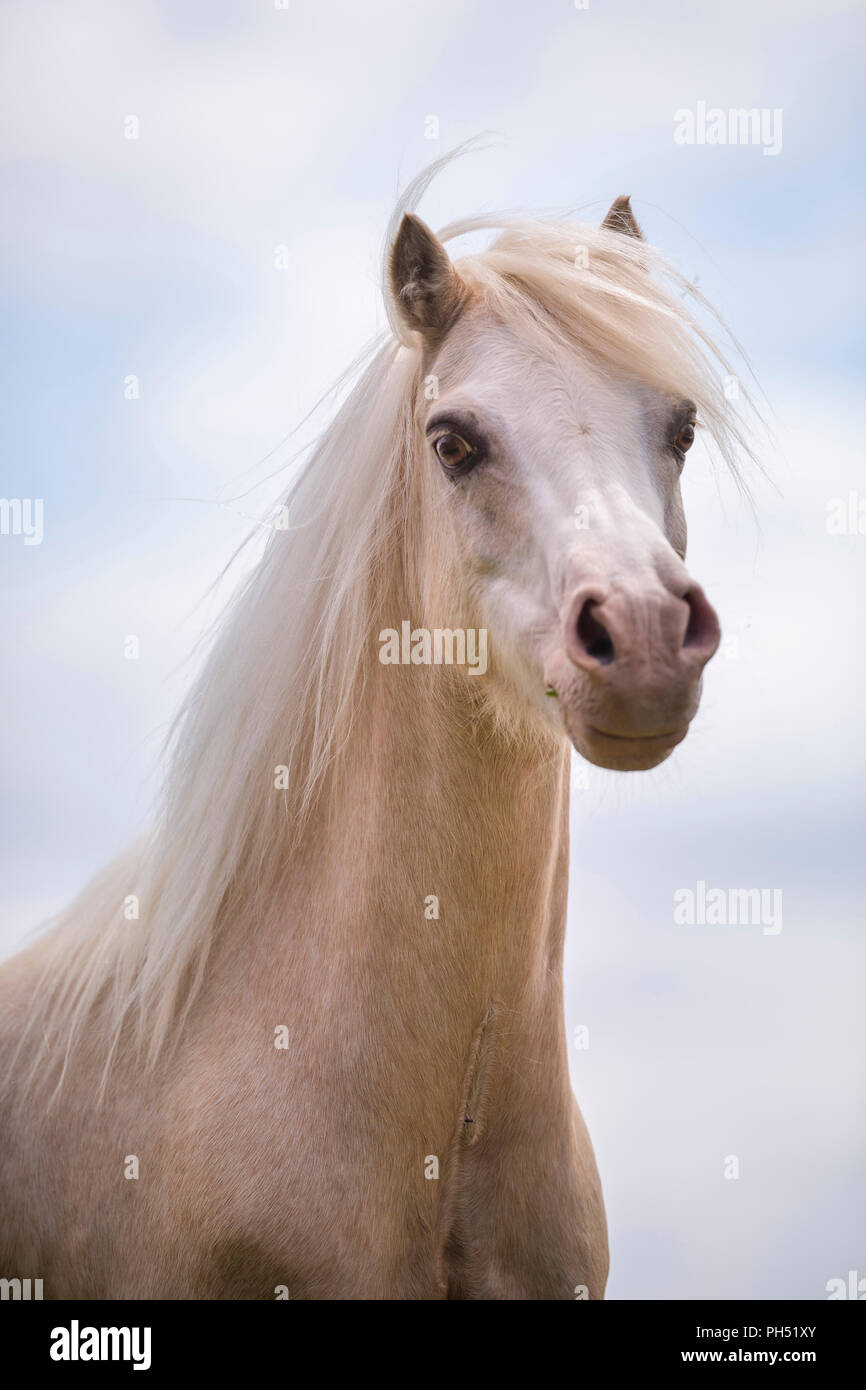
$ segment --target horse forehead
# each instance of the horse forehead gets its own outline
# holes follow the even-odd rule
[[[587,487],[599,489],[605,494],[623,484],[630,495],[647,499],[655,490],[647,468],[647,406],[652,393],[639,382],[619,380],[601,362],[554,339],[523,338],[509,327],[470,313],[465,324],[458,324],[442,347],[436,366],[439,408],[450,403],[489,419],[511,456],[516,499],[534,495],[539,505],[560,510],[565,497],[573,507]],[[630,508],[620,509],[627,521]]]
[[[554,381],[565,373],[559,358],[567,356],[564,351],[557,353],[552,346],[546,352],[540,345],[520,336],[515,330],[481,314],[467,314],[452,331],[443,345],[436,363],[436,370],[444,386],[462,385],[470,379],[486,382],[491,389],[525,378],[528,372]]]
[[[548,422],[551,426],[565,420],[587,429],[590,419],[621,408],[623,394],[604,373],[577,350],[551,340],[543,345],[520,336],[515,329],[479,317],[454,329],[440,351],[435,367],[440,393],[454,392],[475,399],[482,408],[486,403],[507,418],[518,414]]]

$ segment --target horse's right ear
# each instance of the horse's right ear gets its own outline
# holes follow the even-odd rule
[[[621,195],[615,199],[601,224],[601,228],[613,231],[639,239],[643,239],[643,234],[631,207],[629,195]]]
[[[422,220],[412,213],[405,213],[391,248],[389,259],[390,288],[401,319],[406,326],[433,340],[442,337],[459,313],[467,297],[466,287],[452,264],[443,245]]]

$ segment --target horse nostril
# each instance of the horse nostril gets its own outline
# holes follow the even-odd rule
[[[718,645],[720,638],[720,628],[718,618],[715,611],[699,587],[695,587],[682,596],[689,608],[689,616],[682,646],[712,655]]]
[[[601,665],[611,665],[615,659],[615,651],[613,641],[606,627],[594,614],[593,610],[599,606],[594,599],[587,599],[581,609],[576,626],[578,643],[586,655]]]

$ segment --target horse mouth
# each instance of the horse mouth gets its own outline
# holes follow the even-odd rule
[[[686,736],[689,727],[687,723],[676,728],[653,734],[639,734],[609,731],[587,724],[571,738],[579,754],[595,765],[613,770],[628,771],[647,770],[660,764]]]

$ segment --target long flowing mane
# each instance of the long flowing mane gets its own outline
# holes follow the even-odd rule
[[[32,1058],[34,1076],[47,1054],[67,1058],[84,1021],[98,1008],[108,1064],[127,1020],[133,1020],[148,1059],[155,1061],[201,987],[211,947],[224,919],[266,884],[276,885],[327,776],[346,746],[363,691],[383,573],[389,557],[412,542],[406,515],[413,467],[418,462],[413,407],[422,383],[422,347],[407,338],[385,286],[392,332],[359,362],[355,382],[287,498],[289,529],[272,531],[260,564],[234,597],[177,721],[159,819],[150,834],[102,872],[55,922],[39,996],[40,1011],[51,1004]],[[519,333],[590,356],[614,373],[695,401],[709,443],[735,472],[737,455],[750,453],[721,381],[732,369],[701,322],[708,308],[695,289],[645,243],[607,229],[563,221],[484,215],[455,222],[439,234],[443,241],[486,230],[498,233],[487,249],[456,261],[461,274]],[[392,231],[405,210],[414,210],[441,160],[408,187],[395,212]],[[131,894],[139,900],[140,919],[128,921],[122,907]],[[280,791],[275,791],[275,767],[285,767]]]

